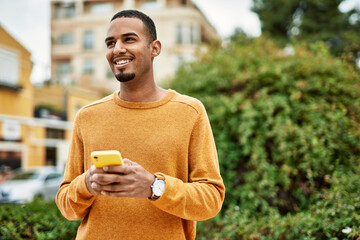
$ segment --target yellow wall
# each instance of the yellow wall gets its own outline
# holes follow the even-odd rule
[[[90,90],[82,88],[77,88],[73,87],[68,90],[67,109],[68,121],[73,122],[75,118],[77,111],[81,108],[89,104],[102,98],[102,96],[100,92]]]
[[[21,87],[20,89],[13,89],[0,86],[0,114],[3,114],[7,116],[14,116],[14,119],[18,119],[15,117],[24,117],[29,119],[33,117],[34,103],[34,91],[33,86],[30,80],[30,76],[32,70],[31,53],[26,49],[3,28],[0,25],[0,46],[9,51],[16,52],[19,57],[19,77],[17,85]],[[18,144],[22,144],[25,150],[22,154],[24,159],[22,167],[36,166],[44,164],[45,154],[45,146],[33,145],[31,137],[35,136],[41,138],[45,138],[45,128],[40,126],[39,127],[35,127],[20,121],[21,123],[21,138]],[[0,138],[3,142],[2,123],[0,120]]]
[[[62,110],[64,107],[64,103],[65,87],[58,85],[48,85],[50,86],[45,86],[38,88],[36,88],[34,93],[35,99],[34,105],[36,106],[42,104],[50,105],[54,107],[59,110]]]
[[[44,146],[32,144],[31,148],[29,149],[28,158],[28,166],[40,166],[45,165],[45,148]],[[46,135],[45,130],[45,128],[40,126],[36,126],[31,128],[31,136],[32,136],[36,139],[45,139]]]
[[[44,104],[53,106],[55,108],[62,111],[66,111],[67,121],[73,122],[76,114],[79,109],[101,98],[102,94],[98,91],[78,87],[70,86],[65,87],[60,85],[51,85],[47,86],[43,86],[35,89],[35,106]]]
[[[0,25],[0,46],[10,51],[18,53],[19,57],[19,79],[18,84],[23,88],[19,91],[17,91],[0,87],[0,114],[6,114],[20,116],[33,117],[33,87],[30,80],[30,77],[32,69],[31,55],[29,51],[26,49],[9,34]]]

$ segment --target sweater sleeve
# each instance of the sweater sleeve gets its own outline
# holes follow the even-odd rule
[[[64,178],[56,197],[56,203],[63,216],[70,220],[79,220],[83,218],[87,215],[94,200],[95,196],[90,193],[86,186],[85,180],[86,172],[84,172],[84,150],[82,138],[80,132],[80,115],[78,114],[75,120],[73,133],[70,148],[69,154],[65,169]]]
[[[208,219],[214,217],[221,209],[225,194],[225,188],[220,173],[216,149],[214,140],[210,124],[204,107],[202,106],[200,113],[192,131],[189,147],[188,164],[189,162],[189,181],[185,182],[174,177],[161,173],[155,173],[166,181],[165,191],[159,199],[150,201],[160,209],[171,214],[187,220],[199,221]]]

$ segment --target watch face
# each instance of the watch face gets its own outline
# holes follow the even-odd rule
[[[153,190],[154,195],[159,196],[161,196],[164,191],[165,187],[165,182],[162,180],[158,180],[158,181],[154,183]]]

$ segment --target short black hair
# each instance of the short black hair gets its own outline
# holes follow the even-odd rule
[[[110,22],[111,22],[115,19],[124,17],[131,18],[137,18],[141,20],[143,22],[147,29],[148,30],[151,42],[155,40],[157,40],[157,36],[156,29],[155,25],[153,21],[150,17],[143,13],[139,11],[135,10],[124,10],[115,14],[112,18]]]

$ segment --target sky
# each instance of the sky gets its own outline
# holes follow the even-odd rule
[[[32,83],[40,83],[44,80],[50,78],[50,0],[0,0],[0,24],[7,31],[26,48],[32,53],[32,60],[34,64],[31,79]],[[223,38],[230,36],[237,27],[241,28],[244,32],[250,36],[259,36],[261,33],[261,26],[257,15],[251,11],[252,4],[252,0],[192,0],[202,11]],[[344,10],[358,4],[360,8],[360,0],[347,0],[342,6]]]

